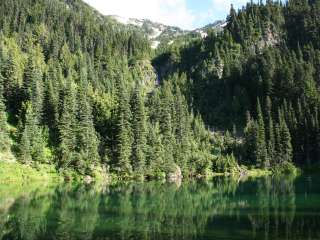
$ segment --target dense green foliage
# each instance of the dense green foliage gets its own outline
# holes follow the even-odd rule
[[[284,4],[277,1],[267,0],[266,3],[248,3],[245,7],[238,11],[232,8],[227,19],[227,25],[222,32],[209,31],[208,37],[194,41],[187,46],[171,46],[154,60],[154,64],[161,74],[163,80],[177,73],[184,77],[174,82],[183,90],[190,107],[199,112],[206,123],[216,130],[229,130],[236,126],[238,136],[244,135],[244,145],[237,157],[245,164],[252,164],[262,167],[271,167],[279,164],[291,162],[302,164],[311,164],[320,161],[319,117],[320,103],[320,45],[320,0],[290,0]],[[246,112],[251,112],[251,117]]]
[[[2,80],[2,76],[0,72],[0,151],[3,152],[9,151],[10,146],[10,142],[8,129],[7,124],[7,119],[6,110],[3,97],[3,86],[1,80]]]
[[[210,133],[205,128],[200,116],[192,114],[178,86],[170,80],[158,87],[156,76],[150,62],[152,52],[147,38],[135,29],[121,25],[101,15],[79,0],[38,0],[12,0],[0,2],[0,71],[1,75],[0,102],[1,151],[12,149],[19,162],[29,165],[51,164],[67,175],[74,173],[82,175],[94,175],[95,171],[108,171],[123,177],[163,177],[179,166],[185,176],[209,173],[212,169],[212,145]],[[7,114],[9,123],[13,126],[12,137],[15,143],[11,146],[7,128]]]
[[[320,160],[320,93],[320,49],[319,22],[320,0],[289,1],[285,4],[271,1],[264,3],[250,3],[238,12],[231,8],[226,27],[221,31],[208,30],[208,37],[203,39],[188,35],[177,38],[174,44],[163,46],[152,52],[148,38],[138,29],[123,25],[101,15],[79,0],[10,0],[0,2],[0,126],[1,152],[12,151],[20,162],[28,165],[51,164],[66,175],[76,173],[83,176],[94,176],[97,171],[113,173],[121,177],[162,178],[181,169],[183,176],[207,175],[211,172],[242,172],[246,166],[278,171],[293,169],[292,163],[311,164]]]

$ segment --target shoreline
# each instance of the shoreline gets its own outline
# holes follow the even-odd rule
[[[70,182],[73,183],[81,183],[85,184],[98,183],[111,183],[137,181],[143,182],[144,181],[148,181],[150,180],[132,177],[124,179],[114,174],[103,174],[98,171],[95,173],[95,177],[90,177],[89,181],[86,176],[81,176],[74,172],[72,172],[72,178],[68,179],[62,174],[57,171],[53,165],[40,165],[36,167],[28,166],[20,163],[14,162],[6,162],[0,161],[0,184],[14,184],[21,185],[29,183],[57,184]],[[206,176],[198,176],[195,178],[183,178],[179,180],[185,181],[197,179],[201,180],[202,179],[209,180],[218,177],[252,178],[256,178],[269,176],[274,175],[271,170],[255,169],[248,169],[243,172],[229,173],[220,173],[212,172]],[[166,179],[150,179],[155,180],[163,181]],[[297,172],[301,171],[297,167]]]

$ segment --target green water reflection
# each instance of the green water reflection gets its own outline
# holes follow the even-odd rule
[[[302,176],[296,179],[287,177],[277,178],[263,178],[255,180],[240,181],[236,179],[221,178],[208,182],[194,182],[184,183],[180,185],[155,182],[143,183],[119,184],[115,186],[78,186],[64,185],[56,187],[41,187],[28,191],[28,187],[22,188],[20,193],[13,194],[9,186],[0,186],[0,239],[42,240],[59,239],[113,239],[117,240],[126,239],[234,239],[320,239],[320,176]]]

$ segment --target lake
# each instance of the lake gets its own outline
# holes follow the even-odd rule
[[[171,184],[158,182],[117,184],[112,186],[90,186],[65,184],[60,186],[24,186],[18,188],[8,185],[0,186],[0,239],[42,240],[59,239],[72,239],[124,240],[128,239],[133,240],[156,239],[162,240],[205,239],[232,239],[236,240],[265,239],[291,239],[320,239],[320,175],[294,177],[271,177],[245,180],[226,178],[217,178],[211,181],[205,182],[200,181]]]

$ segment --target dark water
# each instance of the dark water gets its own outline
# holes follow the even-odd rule
[[[32,188],[27,186],[18,191],[6,186],[0,186],[0,239],[46,240],[55,239],[96,239],[113,240],[130,239],[134,240],[153,239],[173,240],[188,239],[232,239],[236,240],[265,239],[291,239],[320,239],[320,175],[294,178],[287,177],[275,178],[263,178],[255,180],[240,181],[236,179],[219,178],[209,182],[192,182],[179,184],[149,183],[121,184],[114,186],[79,186],[65,185],[47,188],[43,187]]]

